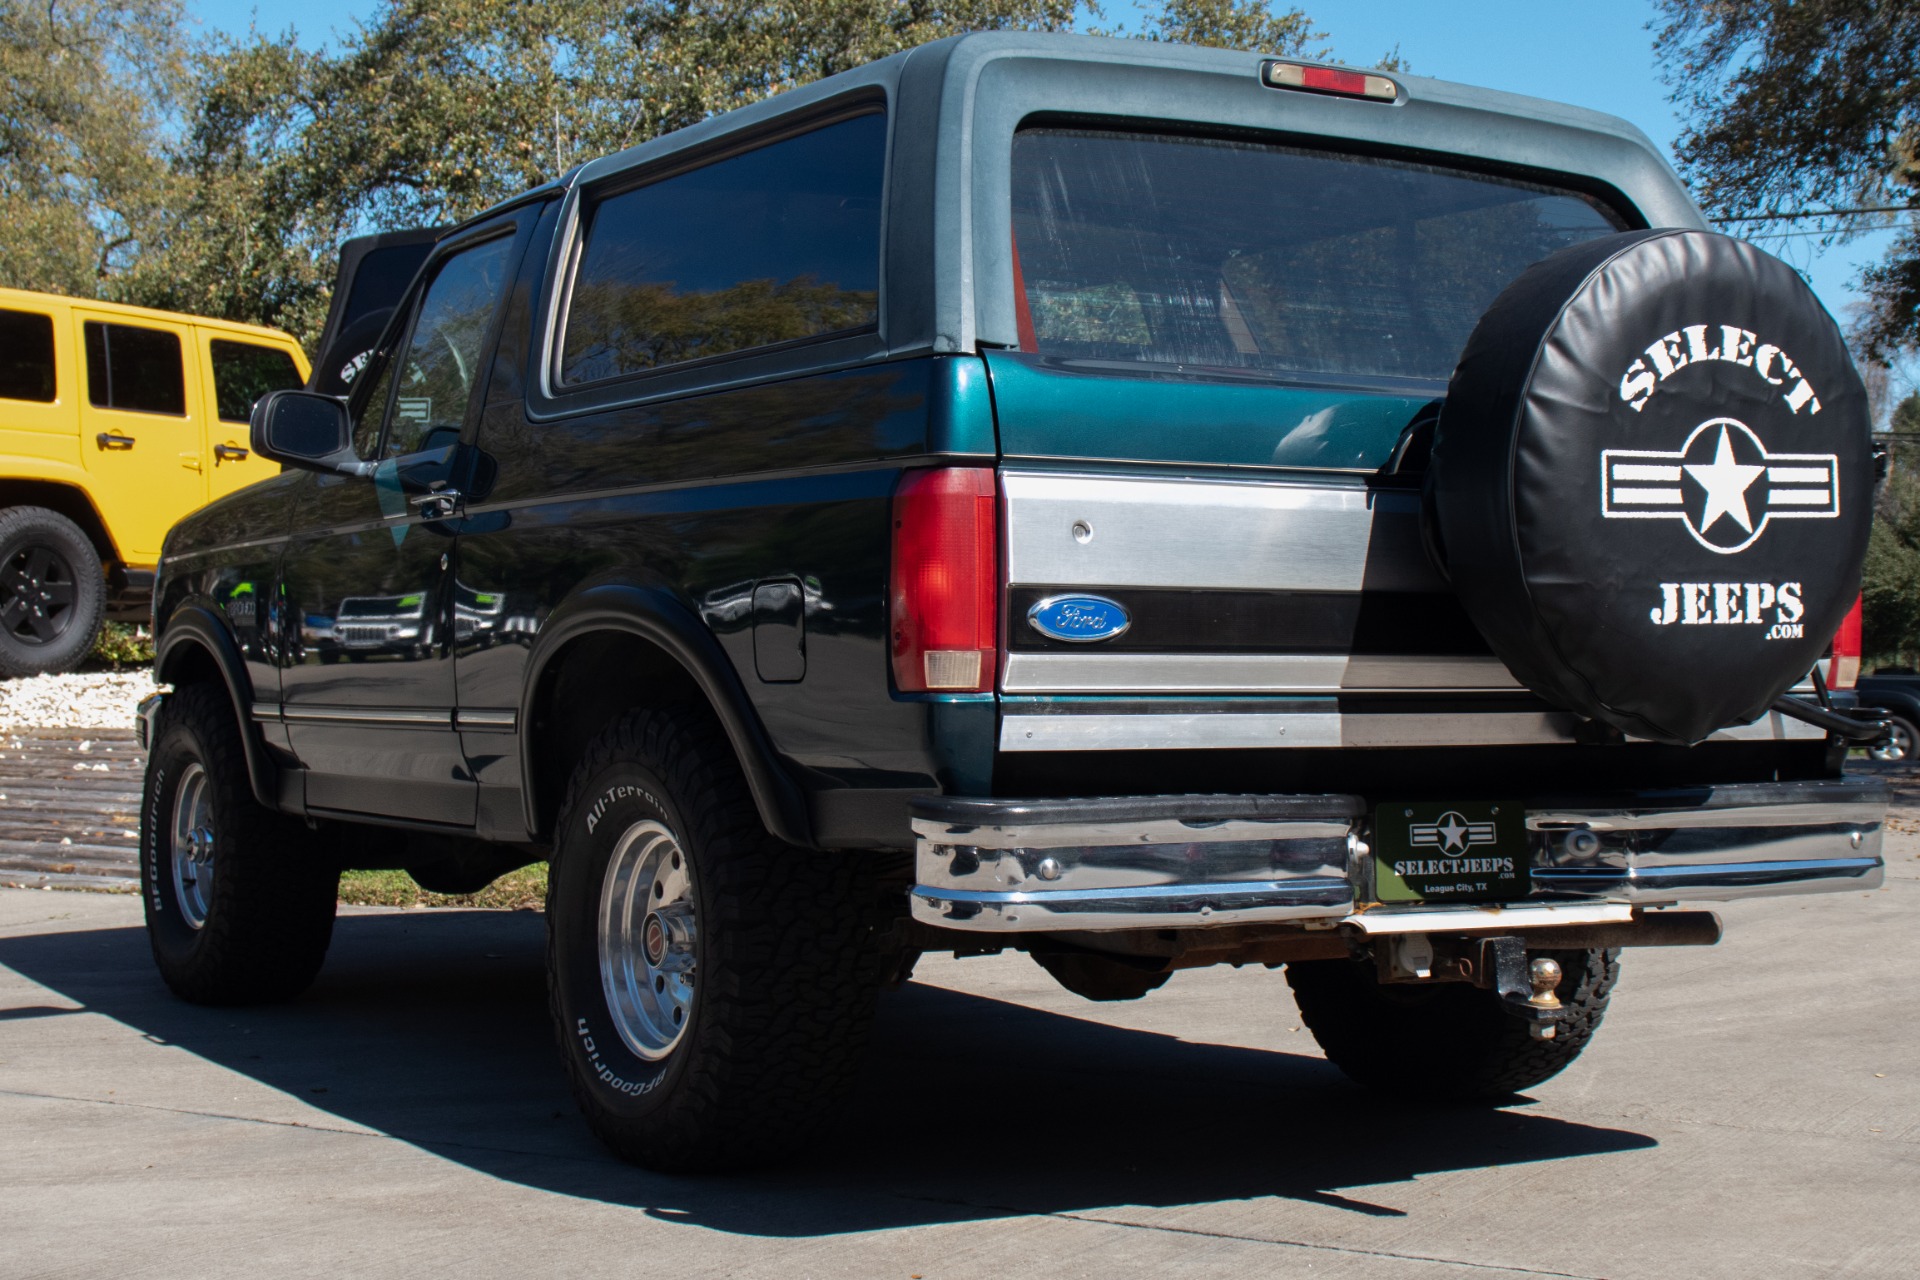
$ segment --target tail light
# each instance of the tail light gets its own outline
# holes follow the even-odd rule
[[[991,690],[997,663],[998,532],[997,483],[993,468],[955,467],[908,472],[894,493],[890,600],[893,674],[901,692]]]
[[[1845,617],[1833,641],[1831,662],[1828,675],[1828,687],[1835,689],[1850,689],[1854,687],[1860,673],[1862,654],[1862,602],[1859,598]]]

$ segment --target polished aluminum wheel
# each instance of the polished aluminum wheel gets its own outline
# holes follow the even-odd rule
[[[171,837],[171,870],[175,895],[182,917],[191,928],[198,930],[205,922],[211,905],[216,840],[211,813],[210,781],[204,767],[194,762],[184,772],[175,794]]]
[[[657,1060],[670,1052],[687,1028],[693,1013],[697,933],[694,885],[691,867],[674,834],[660,822],[645,821],[629,826],[613,852],[603,880],[598,931],[600,967],[604,993],[616,1027],[627,1047],[644,1060]]]

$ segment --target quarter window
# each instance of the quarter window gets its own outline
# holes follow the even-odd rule
[[[304,385],[292,356],[284,350],[251,343],[212,339],[209,344],[218,415],[222,421],[245,422],[249,420],[253,404],[261,397],[275,390],[296,389]]]
[[[181,346],[178,336],[169,331],[136,326],[89,321],[83,324],[89,401],[94,406],[125,411],[182,416],[187,412]]]
[[[1431,165],[1250,142],[1061,129],[1034,129],[1017,134],[1013,152],[1013,225],[1019,271],[1022,345],[1049,356],[1256,374],[1447,380],[1478,318],[1520,271],[1561,248],[1624,228],[1620,218],[1597,201],[1577,192]]]
[[[51,317],[45,314],[0,309],[0,398],[51,404],[56,398],[53,327]]]
[[[886,128],[884,115],[870,112],[599,200],[589,209],[564,331],[559,373],[566,384],[590,383],[725,354],[873,328],[877,322],[881,210]]]

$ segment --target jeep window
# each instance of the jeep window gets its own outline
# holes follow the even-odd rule
[[[218,416],[223,421],[248,422],[254,402],[271,391],[302,388],[304,382],[291,355],[284,350],[251,343],[212,339],[209,344]]]
[[[53,327],[51,318],[47,314],[0,309],[0,398],[51,404],[56,398]]]
[[[400,457],[452,441],[460,433],[481,367],[485,338],[508,281],[514,237],[503,234],[442,260],[417,310],[402,360],[387,363],[377,376],[354,435],[361,457],[369,456],[383,424],[387,427],[383,457]]]
[[[136,326],[88,321],[83,326],[89,401],[94,406],[124,411],[184,416],[186,408],[181,346],[176,333]]]
[[[1444,383],[1475,325],[1496,295],[1529,265],[1563,247],[1625,228],[1617,214],[1584,194],[1437,166],[1243,141],[1037,128],[1015,135],[1012,182],[1022,346],[1049,356],[1261,374],[1406,379]]]
[[[566,384],[590,383],[727,353],[873,328],[877,322],[881,206],[886,134],[885,116],[870,112],[605,198],[589,209],[565,325],[560,374]]]

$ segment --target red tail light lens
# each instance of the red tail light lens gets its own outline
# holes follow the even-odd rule
[[[1398,88],[1394,81],[1385,76],[1345,70],[1312,63],[1276,62],[1263,63],[1262,80],[1271,87],[1300,90],[1333,95],[1395,102],[1398,96]]]
[[[906,473],[894,495],[890,598],[893,676],[901,692],[991,690],[997,666],[998,523],[996,474],[990,467],[955,467]]]
[[[1852,689],[1859,678],[1862,659],[1862,601],[1857,598],[1855,604],[1845,617],[1834,639],[1832,649],[1832,661],[1829,668],[1828,685],[1834,689]]]

